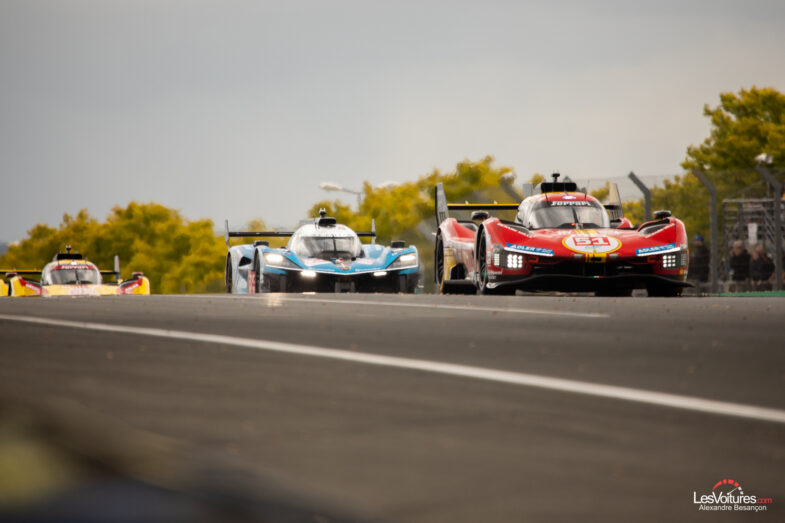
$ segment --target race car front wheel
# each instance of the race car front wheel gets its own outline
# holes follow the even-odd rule
[[[481,236],[476,255],[477,285],[480,293],[486,295],[515,295],[515,288],[510,286],[503,286],[492,288],[488,287],[489,280],[488,275],[488,265],[486,243],[485,235]]]
[[[478,289],[481,294],[490,294],[490,290],[488,287],[488,270],[486,242],[485,236],[482,234],[477,249],[476,269],[477,273],[476,278]]]
[[[444,249],[441,235],[438,235],[436,241],[434,257],[435,257],[434,266],[434,281],[436,285],[440,287],[442,285],[444,278]]]

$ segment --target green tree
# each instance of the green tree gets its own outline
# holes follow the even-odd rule
[[[246,223],[243,230],[247,231],[262,232],[271,230],[266,224],[266,222],[261,218],[254,218]],[[263,239],[269,242],[269,245],[274,248],[285,247],[288,242],[288,238],[284,237],[268,237]],[[243,238],[234,238],[230,239],[230,243],[232,246],[251,243],[254,239],[245,237]]]
[[[710,135],[698,146],[689,146],[682,166],[688,173],[675,177],[673,181],[666,181],[662,187],[652,188],[652,209],[668,209],[685,222],[689,234],[700,233],[707,236],[709,228],[709,197],[705,188],[689,171],[699,169],[705,172],[717,189],[718,201],[729,198],[752,197],[764,197],[768,188],[754,168],[756,155],[764,152],[773,156],[772,170],[782,181],[785,164],[785,95],[770,87],[762,88],[753,87],[749,89],[741,89],[738,93],[726,92],[720,94],[720,103],[717,107],[704,106],[703,114],[711,120]],[[644,218],[643,200],[624,203],[625,214],[639,224]]]
[[[141,204],[133,202],[126,207],[114,207],[105,222],[101,223],[89,216],[86,210],[82,210],[75,216],[65,215],[58,228],[38,224],[30,230],[26,239],[10,247],[7,253],[0,258],[0,265],[4,268],[40,268],[67,245],[82,253],[101,268],[112,268],[114,255],[119,255],[122,263],[122,278],[129,278],[132,271],[142,271],[150,280],[153,292],[169,293],[176,292],[202,292],[216,286],[223,276],[223,259],[226,251],[222,237],[215,234],[212,220],[187,221],[178,212],[156,203]]]
[[[744,171],[755,165],[753,158],[763,151],[773,156],[774,167],[785,167],[785,95],[770,87],[758,88],[753,86],[749,89],[742,89],[737,93],[725,92],[720,94],[720,104],[716,107],[704,106],[703,114],[711,120],[710,136],[699,146],[688,146],[687,157],[682,165],[686,170],[701,169],[708,171]]]
[[[28,231],[28,237],[23,241],[9,245],[8,251],[0,258],[0,267],[12,269],[38,269],[53,258],[54,254],[63,250],[66,245],[71,245],[76,251],[85,250],[88,246],[82,241],[86,238],[92,238],[100,226],[97,221],[90,216],[86,209],[82,209],[74,216],[64,214],[60,226],[55,228],[39,223]]]

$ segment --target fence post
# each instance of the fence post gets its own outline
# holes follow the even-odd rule
[[[710,260],[710,287],[712,293],[718,293],[718,287],[719,240],[718,227],[717,204],[717,195],[716,188],[706,175],[698,169],[691,171],[706,188],[709,192],[710,200],[710,235],[711,239]]]
[[[645,220],[643,221],[648,221],[652,219],[651,208],[651,192],[641,180],[631,171],[628,176],[632,181],[639,189],[643,193],[645,209],[644,208]]]
[[[775,290],[782,291],[782,202],[783,184],[776,179],[766,168],[759,164],[756,169],[764,178],[774,191],[773,206],[775,215],[774,220],[776,232],[775,237],[775,270],[776,274],[775,278]]]

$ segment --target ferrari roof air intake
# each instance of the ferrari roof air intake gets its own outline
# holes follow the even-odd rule
[[[559,182],[558,179],[561,175],[557,172],[552,174],[553,180],[552,182],[547,182],[543,181],[540,185],[541,193],[566,192],[577,192],[577,183],[570,181]]]
[[[66,251],[65,253],[57,253],[54,258],[54,261],[65,260],[80,260],[84,259],[82,254],[75,252],[71,252],[72,248],[69,244],[65,247]]]

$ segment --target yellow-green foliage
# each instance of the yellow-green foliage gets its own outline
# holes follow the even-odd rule
[[[262,218],[255,218],[246,223],[244,228],[238,230],[258,232],[269,232],[270,230]],[[265,237],[263,239],[269,242],[270,247],[277,248],[284,247],[287,245],[289,238],[285,237]],[[229,241],[232,246],[251,243],[254,240],[263,238],[233,238]],[[231,230],[235,230],[233,226]]]
[[[133,271],[142,271],[150,279],[152,291],[159,293],[198,292],[207,290],[209,284],[222,279],[223,265],[226,249],[222,238],[214,233],[212,220],[207,219],[192,221],[185,220],[179,212],[156,203],[143,204],[132,202],[126,207],[115,207],[103,223],[96,221],[84,209],[75,216],[66,214],[58,228],[38,224],[28,232],[28,238],[11,247],[0,260],[2,268],[40,268],[67,245],[82,253],[102,269],[111,269],[114,255],[120,255],[123,277],[128,278]]]
[[[760,197],[766,195],[766,187],[760,174],[755,171],[755,157],[763,152],[773,155],[773,164],[767,167],[773,174],[785,166],[785,95],[772,88],[761,88],[753,87],[734,93],[728,92],[720,94],[720,104],[716,107],[704,106],[704,115],[712,120],[710,135],[700,146],[689,146],[682,166],[688,173],[665,182],[663,187],[652,188],[652,210],[669,209],[677,217],[684,221],[690,236],[698,232],[707,237],[709,230],[709,197],[706,189],[690,171],[700,169],[707,175],[717,189],[719,206],[725,198]],[[644,211],[643,200],[624,204],[625,214],[636,224],[643,220]],[[778,179],[784,179],[781,172]]]
[[[443,173],[437,169],[411,182],[407,182],[391,188],[375,188],[366,182],[363,187],[363,199],[358,212],[352,210],[349,206],[336,201],[322,201],[313,205],[310,212],[314,217],[322,207],[327,210],[328,215],[358,231],[370,231],[371,219],[375,219],[379,243],[386,243],[394,239],[402,239],[417,246],[424,266],[423,276],[426,284],[430,283],[433,260],[433,237],[425,237],[415,229],[423,220],[429,220],[429,227],[435,231],[434,188],[439,181],[444,184],[447,201],[462,202],[478,191],[498,189],[501,185],[509,182],[501,177],[512,171],[509,167],[493,167],[493,159],[490,155],[476,162],[466,160],[457,164],[454,171]],[[490,199],[498,198],[495,194]]]
[[[391,188],[376,188],[365,182],[363,188],[363,199],[358,212],[353,211],[349,206],[336,201],[321,201],[313,205],[310,212],[312,216],[316,216],[320,208],[326,209],[328,214],[337,218],[339,222],[347,225],[358,231],[370,229],[372,219],[375,219],[378,236],[381,241],[388,241],[402,236],[417,226],[421,221],[435,216],[434,205],[434,187],[439,182],[443,183],[448,201],[462,201],[474,192],[490,187],[497,187],[503,183],[502,176],[512,170],[507,167],[493,167],[493,157],[488,156],[477,162],[466,160],[457,164],[453,172],[443,173],[437,169],[413,182],[407,182]]]
[[[714,108],[704,105],[704,115],[711,119],[711,132],[701,145],[687,147],[687,157],[681,166],[688,170],[699,168],[708,171],[743,171],[754,166],[754,158],[763,151],[774,156],[772,168],[785,167],[785,95],[773,88],[753,88],[741,89],[738,94],[729,92],[720,93],[720,105]],[[756,182],[760,179],[745,179],[743,174],[729,175],[729,183]]]
[[[599,200],[599,201],[604,202],[608,198],[610,190],[610,183],[606,182],[603,186],[590,192],[590,196],[591,195]]]

